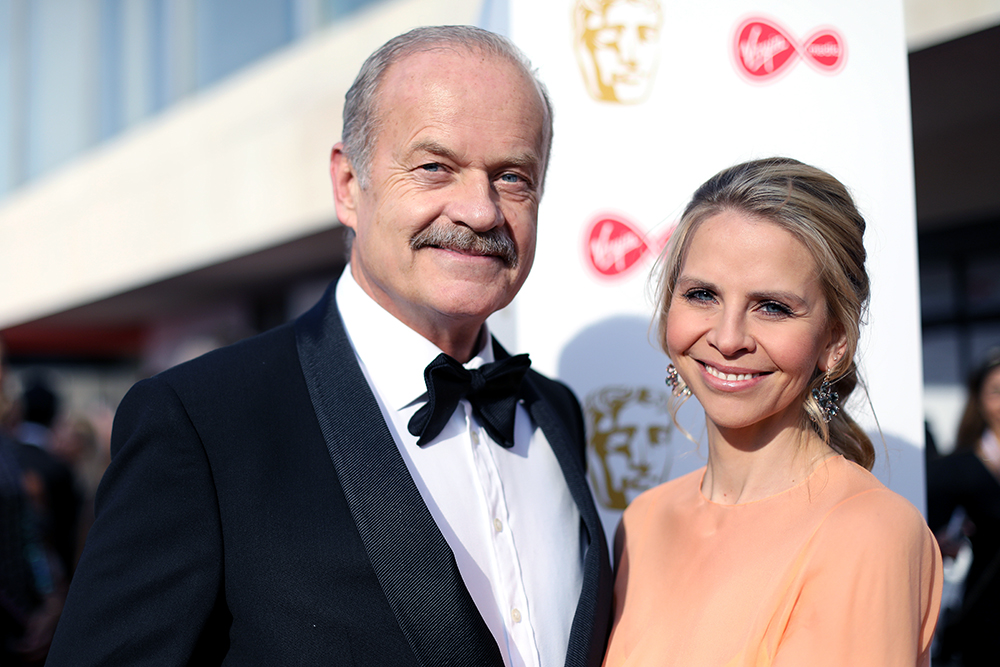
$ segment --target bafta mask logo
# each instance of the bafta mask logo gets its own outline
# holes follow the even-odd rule
[[[589,395],[585,402],[586,418],[590,434],[588,446],[589,474],[598,502],[610,509],[623,510],[640,493],[667,480],[673,460],[670,439],[673,428],[668,408],[668,392],[639,387],[611,386],[603,388]]]
[[[589,93],[595,100],[623,104],[637,104],[646,100],[652,87],[659,56],[659,38],[662,21],[662,12],[659,0],[575,0],[573,16],[576,56]]]

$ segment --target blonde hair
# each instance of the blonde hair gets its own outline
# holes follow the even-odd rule
[[[860,335],[860,327],[870,296],[869,278],[865,269],[866,251],[862,241],[866,224],[845,186],[827,172],[790,158],[774,157],[746,162],[721,171],[706,182],[695,192],[672,236],[664,257],[658,285],[658,336],[661,347],[667,351],[666,335],[669,310],[677,280],[694,233],[702,222],[724,211],[729,211],[768,221],[786,230],[802,242],[810,252],[819,270],[819,276],[831,320],[845,333],[846,349],[829,370],[829,377],[839,397],[840,412],[828,424],[823,421],[818,403],[811,393],[823,383],[824,375],[817,368],[803,398],[803,428],[812,427],[835,451],[870,470],[875,462],[875,451],[870,439],[842,407],[859,382],[855,359]]]

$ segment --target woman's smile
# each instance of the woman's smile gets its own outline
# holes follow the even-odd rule
[[[707,219],[694,231],[679,274],[667,318],[667,339],[671,360],[705,410],[707,417],[720,427],[742,428],[766,421],[794,426],[804,414],[803,403],[811,379],[830,365],[838,341],[819,282],[816,263],[806,246],[787,230],[769,221],[725,211]]]

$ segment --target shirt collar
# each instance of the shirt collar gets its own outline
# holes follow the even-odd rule
[[[371,381],[388,408],[399,410],[416,401],[425,399],[426,389],[423,369],[442,352],[438,347],[397,319],[373,300],[355,281],[349,263],[337,283],[336,299],[347,334],[361,363],[365,368]],[[464,365],[468,368],[475,368],[495,360],[492,345],[485,343],[492,340],[487,327],[484,323],[481,339],[484,343],[477,355]]]

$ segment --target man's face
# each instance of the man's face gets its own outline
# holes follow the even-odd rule
[[[408,56],[389,68],[381,85],[378,106],[379,128],[371,162],[369,187],[361,189],[357,177],[349,179],[347,200],[337,202],[339,219],[356,232],[351,259],[355,279],[383,308],[434,342],[433,332],[456,327],[479,327],[490,314],[510,303],[526,278],[533,262],[540,191],[545,164],[545,111],[540,93],[527,75],[505,60],[462,49],[443,48]],[[469,232],[509,238],[508,258],[484,248],[460,248],[458,242],[426,237],[430,232],[476,239]]]
[[[608,4],[602,12],[590,12],[583,27],[582,40],[586,51],[584,68],[591,94],[597,99],[628,104],[641,102],[648,96],[657,63],[659,34],[662,18],[658,4],[654,2],[635,2],[631,0],[620,0]]]

